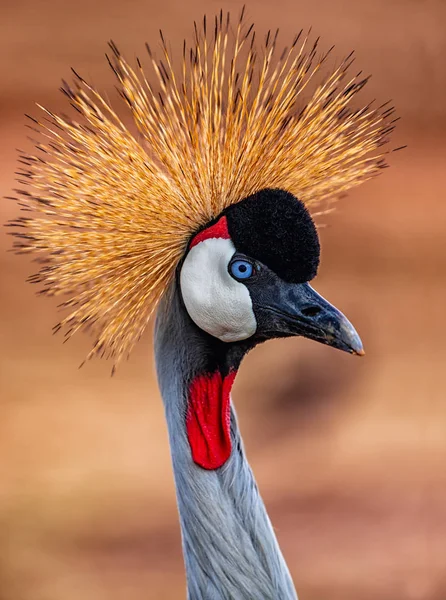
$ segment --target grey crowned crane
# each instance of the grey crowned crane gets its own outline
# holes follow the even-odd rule
[[[29,186],[17,192],[26,215],[11,222],[17,252],[36,254],[43,266],[30,280],[43,285],[42,293],[69,296],[62,305],[69,313],[54,329],[64,328],[68,337],[81,328],[94,332],[95,342],[89,356],[104,355],[116,362],[129,353],[156,309],[155,346],[157,373],[168,426],[190,600],[295,600],[296,592],[247,461],[230,395],[231,387],[244,355],[259,343],[276,337],[303,336],[354,354],[363,355],[362,344],[350,321],[309,286],[318,269],[320,246],[313,217],[323,212],[326,202],[378,173],[385,164],[382,146],[393,126],[392,108],[371,106],[349,108],[366,80],[348,75],[352,60],[349,56],[318,83],[317,73],[330,54],[318,55],[318,42],[312,43],[301,32],[283,53],[277,49],[277,34],[267,34],[259,50],[253,27],[246,24],[243,14],[234,27],[221,12],[210,25],[205,21],[196,29],[191,47],[184,42],[182,63],[178,70],[161,33],[161,61],[147,48],[155,79],[151,84],[139,60],[133,68],[111,42],[109,61],[137,129],[132,133],[97,90],[75,73],[74,85],[63,84],[62,90],[79,114],[74,119],[48,111],[32,125],[44,136],[35,153],[21,156],[24,166],[18,178]]]

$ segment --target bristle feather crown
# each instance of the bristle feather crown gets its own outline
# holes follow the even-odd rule
[[[315,216],[316,207],[376,174],[385,164],[381,148],[393,126],[392,110],[386,107],[350,109],[351,101],[367,81],[359,76],[347,77],[352,57],[345,58],[303,103],[302,96],[329,54],[317,58],[318,46],[300,32],[289,48],[278,54],[277,35],[268,34],[261,48],[257,48],[254,28],[247,25],[242,13],[234,32],[228,15],[218,14],[210,32],[205,19],[201,27],[195,26],[195,38],[190,50],[184,42],[182,68],[178,71],[161,33],[162,60],[158,61],[147,48],[155,76],[152,84],[147,78],[138,59],[135,69],[126,62],[112,42],[110,62],[139,133],[134,137],[105,99],[77,74],[73,88],[64,83],[62,90],[81,117],[79,121],[44,110],[45,118],[33,121],[46,140],[37,144],[37,154],[20,156],[25,166],[18,178],[30,188],[18,190],[21,208],[29,214],[11,222],[16,238],[15,247],[19,253],[36,253],[44,266],[30,280],[42,284],[44,292],[50,295],[69,295],[62,306],[70,312],[55,329],[64,328],[68,336],[80,329],[90,328],[97,338],[89,355],[113,356],[116,362],[132,348],[171,281],[193,233],[231,205],[265,188],[284,189],[303,201]]]

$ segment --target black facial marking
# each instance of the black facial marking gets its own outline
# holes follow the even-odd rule
[[[279,189],[264,189],[227,208],[224,213],[227,218],[229,233],[238,251],[265,264],[286,282],[301,283],[310,281],[316,276],[319,263],[320,247],[316,227],[305,205],[290,193]]]

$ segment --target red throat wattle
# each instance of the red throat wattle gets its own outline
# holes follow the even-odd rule
[[[192,382],[189,389],[189,402],[186,420],[187,434],[194,462],[205,469],[212,470],[219,468],[227,461],[231,452],[230,419],[230,393],[237,371],[232,371],[225,377],[218,371],[211,374],[197,376]]]

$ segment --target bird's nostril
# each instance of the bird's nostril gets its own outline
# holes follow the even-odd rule
[[[305,308],[301,311],[303,315],[309,317],[313,317],[317,315],[321,310],[321,308],[317,306],[310,306]]]

